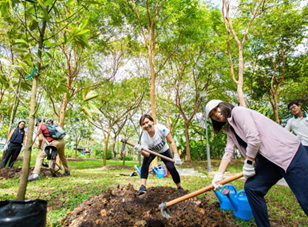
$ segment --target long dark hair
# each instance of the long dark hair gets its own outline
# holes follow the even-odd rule
[[[23,120],[22,120],[20,121],[19,121],[15,130],[16,132],[20,132],[20,130],[23,131],[24,132],[25,127],[21,129],[19,128],[19,124],[22,122],[26,123],[25,124],[27,123]]]
[[[217,107],[219,107],[221,111],[221,113],[224,119],[230,118],[231,116],[232,109],[234,108],[234,105],[225,102],[221,102]],[[214,133],[217,134],[218,134],[223,127],[227,122],[218,122],[214,120],[211,118]]]
[[[139,122],[140,127],[141,125],[141,124],[147,117],[150,121],[154,122],[153,118],[148,114],[145,114],[141,116]]]

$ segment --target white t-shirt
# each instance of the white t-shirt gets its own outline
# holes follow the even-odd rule
[[[295,116],[288,120],[287,124],[285,127],[286,129],[290,131],[292,129],[296,134],[299,139],[304,146],[308,146],[308,118],[306,113],[303,114],[305,115],[301,118],[295,117]]]
[[[149,132],[143,131],[143,133],[141,139],[141,146],[155,152],[159,153],[163,153],[169,149],[169,147],[166,141],[166,136],[169,134],[170,130],[166,127],[164,125],[156,124],[155,126],[154,124],[155,133],[153,137],[150,137],[148,133]]]

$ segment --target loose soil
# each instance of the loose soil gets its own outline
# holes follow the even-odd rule
[[[141,226],[149,226],[153,227],[170,226],[201,227],[237,226],[224,212],[217,208],[217,204],[209,204],[205,197],[201,198],[193,198],[179,203],[169,207],[172,218],[167,219],[162,216],[159,206],[162,202],[167,202],[189,193],[187,190],[179,190],[169,187],[150,187],[144,195],[138,196],[137,191],[131,184],[121,187],[119,186],[113,190],[108,189],[82,203],[72,211],[68,212],[67,216],[63,219],[63,226],[76,227],[97,226],[132,226],[136,227]]]
[[[19,179],[21,175],[22,171],[21,172],[22,168],[20,167],[15,167],[11,168],[8,167],[0,169],[0,180],[5,180],[14,178],[18,178]],[[61,173],[59,172],[57,172],[53,174],[51,170],[50,169],[42,168],[41,167],[41,171],[40,176],[47,177],[61,177]],[[29,176],[31,175],[34,169],[34,167],[32,167],[29,172]]]

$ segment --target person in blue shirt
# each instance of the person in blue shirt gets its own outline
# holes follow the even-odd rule
[[[12,168],[20,152],[24,150],[24,148],[26,137],[26,131],[24,130],[25,126],[25,122],[26,121],[22,120],[18,122],[18,126],[10,132],[5,145],[4,148],[6,151],[3,161],[0,167],[0,169],[4,168],[9,160],[10,160],[9,165],[10,168]]]

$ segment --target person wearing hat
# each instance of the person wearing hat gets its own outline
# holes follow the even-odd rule
[[[208,102],[206,106],[206,117],[211,119],[214,133],[217,134],[223,129],[227,135],[227,144],[218,171],[212,181],[215,190],[219,189],[222,185],[215,184],[222,179],[235,151],[236,146],[245,158],[243,166],[243,176],[247,179],[245,183],[244,188],[256,222],[257,226],[265,227],[270,226],[266,204],[264,197],[270,188],[278,182],[283,176],[295,195],[303,210],[308,216],[308,193],[305,191],[308,186],[308,156],[303,146],[298,138],[280,125],[256,111],[243,107],[238,106],[236,107],[231,104],[216,99]]]
[[[44,138],[51,146],[56,147],[58,155],[59,155],[61,161],[62,161],[65,172],[62,173],[63,176],[67,176],[70,175],[70,172],[65,154],[65,143],[64,139],[60,139],[54,140],[51,136],[46,125],[44,124],[40,125],[43,119],[39,118],[38,119],[36,125],[40,130],[39,131],[39,137],[38,135],[39,144],[36,144],[37,148],[41,149]],[[43,160],[47,157],[47,155],[44,150],[47,145],[45,142],[44,148],[37,157],[35,167],[32,174],[30,175],[28,179],[30,181],[38,180]]]
[[[25,150],[24,149],[25,142],[27,133],[24,129],[25,127],[25,122],[26,121],[23,120],[19,121],[17,127],[11,131],[7,139],[4,149],[6,152],[5,156],[0,167],[0,169],[4,168],[9,160],[10,160],[9,165],[10,168],[12,168],[15,162],[21,151]]]

